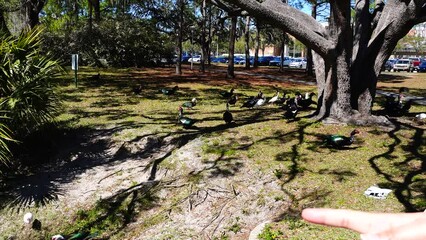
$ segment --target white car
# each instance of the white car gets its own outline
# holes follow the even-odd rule
[[[289,67],[290,63],[293,62],[294,59],[289,57],[286,57],[288,58],[284,60],[283,65],[285,67]]]
[[[201,62],[201,56],[200,55],[196,55],[188,59],[188,62],[199,63]]]
[[[412,60],[408,59],[399,59],[393,66],[393,70],[396,71],[404,71],[411,72],[415,69],[414,68]]]
[[[298,58],[296,59],[294,59],[289,65],[290,68],[293,68],[306,69],[307,63],[308,62],[304,59]]]

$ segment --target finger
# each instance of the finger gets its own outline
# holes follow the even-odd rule
[[[340,227],[354,230],[361,233],[370,232],[379,232],[394,226],[402,225],[410,222],[416,218],[424,215],[424,213],[400,213],[396,214],[386,213],[371,213],[351,210],[329,209],[304,209],[302,212],[302,216],[305,220],[313,223],[337,227]]]
[[[393,240],[422,240],[426,239],[426,217],[422,217],[424,218],[419,218],[412,221],[403,225],[398,226],[394,226],[382,232],[373,234],[362,234],[361,237],[362,240],[384,239]]]

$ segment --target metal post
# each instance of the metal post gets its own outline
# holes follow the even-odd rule
[[[217,46],[216,51],[216,57],[220,56],[219,55],[219,51],[218,53],[219,49],[219,45],[218,47],[219,43],[219,38],[217,35],[217,39],[216,46]]]
[[[75,82],[75,86],[78,87],[78,54],[72,54],[72,70],[74,70],[74,74],[75,74],[74,78]]]
[[[74,72],[75,72],[75,87],[78,87],[78,80],[77,67]]]

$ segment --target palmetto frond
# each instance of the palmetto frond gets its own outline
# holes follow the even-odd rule
[[[11,37],[0,36],[0,111],[2,118],[0,124],[0,161],[3,162],[7,158],[9,151],[7,147],[7,143],[10,139],[9,130],[12,130],[11,134],[18,139],[30,133],[42,125],[53,120],[58,112],[60,104],[59,98],[55,91],[54,85],[51,81],[63,71],[58,62],[54,60],[46,54],[40,51],[40,35],[43,29],[37,28],[23,34],[17,38]]]

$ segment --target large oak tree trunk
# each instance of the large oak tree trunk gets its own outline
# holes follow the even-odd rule
[[[6,22],[7,27],[10,33],[14,35],[18,35],[25,29],[30,29],[34,27],[39,24],[39,14],[46,2],[46,0],[29,0],[22,4],[20,9],[16,11],[12,12],[3,12],[4,19]]]
[[[318,107],[316,113],[317,119],[335,119],[341,122],[360,124],[391,124],[385,117],[372,116],[372,108],[376,94],[377,80],[381,67],[389,56],[399,40],[416,24],[426,21],[426,6],[422,1],[408,0],[404,1],[392,0],[376,0],[374,9],[370,9],[370,1],[364,0],[356,0],[354,6],[355,14],[351,20],[351,0],[329,0],[330,10],[329,26],[325,27],[320,24],[312,17],[278,0],[266,0],[261,3],[255,0],[226,0],[237,5],[248,11],[252,15],[258,19],[266,20],[284,29],[314,51],[313,57],[318,89]]]
[[[2,12],[0,12],[0,31],[1,33],[10,34],[10,33],[7,27],[6,22],[4,18],[4,13]]]

